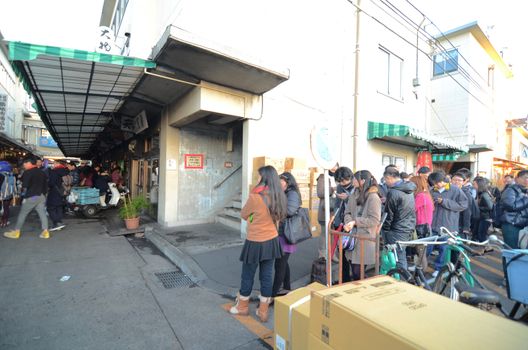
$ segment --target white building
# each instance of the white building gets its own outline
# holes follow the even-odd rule
[[[20,160],[23,156],[30,154],[41,155],[37,150],[39,143],[39,139],[35,138],[31,139],[27,139],[26,124],[26,120],[31,117],[31,113],[30,98],[12,67],[8,58],[8,51],[7,47],[3,41],[4,38],[0,32],[0,158],[15,163]],[[41,133],[41,128],[45,130],[43,125],[38,129],[39,137]]]
[[[494,158],[504,159],[506,154],[505,121],[512,118],[508,113],[508,83],[513,73],[476,21],[468,24],[446,32],[444,36],[438,37],[439,44],[448,50],[448,54],[442,53],[434,56],[435,61],[431,89],[431,127],[433,132],[469,146],[470,152],[457,158],[448,158],[447,162],[437,163],[451,172],[463,167],[471,168],[474,174],[480,174],[487,177],[493,177]]]
[[[88,156],[104,160],[126,159],[132,194],[147,193],[158,202],[158,222],[166,226],[210,222],[235,198],[247,196],[253,181],[253,158],[261,156],[277,158],[294,157],[306,159],[308,166],[317,166],[310,151],[310,133],[315,124],[328,125],[337,130],[335,139],[339,163],[357,170],[368,169],[379,179],[385,166],[393,162],[406,172],[415,171],[418,151],[426,150],[446,155],[469,151],[465,139],[452,139],[429,132],[434,128],[431,108],[432,46],[417,17],[412,19],[418,23],[415,28],[385,5],[368,2],[361,4],[362,13],[347,1],[306,2],[273,0],[258,4],[240,0],[222,1],[175,1],[106,0],[99,25],[111,28],[115,35],[115,45],[94,45],[94,49],[114,47],[111,52],[150,61],[137,61],[45,47],[23,47],[16,64],[29,75],[29,67],[46,68],[46,74],[76,77],[66,88],[57,85],[38,88],[47,83],[43,74],[31,78],[33,90],[45,90],[36,100],[42,110],[47,99],[59,108],[42,112],[66,156]],[[24,52],[33,50],[40,53],[27,58]]]

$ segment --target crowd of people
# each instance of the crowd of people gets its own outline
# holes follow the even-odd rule
[[[0,222],[0,226],[5,227],[9,225],[9,209],[11,205],[18,198],[22,198],[21,208],[14,229],[4,233],[5,237],[15,239],[20,238],[20,231],[27,217],[31,211],[35,210],[40,218],[41,226],[41,232],[40,237],[45,239],[51,237],[49,232],[62,229],[66,226],[63,222],[64,213],[73,214],[72,206],[66,199],[72,187],[82,186],[95,188],[99,190],[101,207],[106,207],[106,196],[109,189],[108,182],[114,182],[120,188],[123,184],[123,179],[120,168],[112,163],[111,177],[107,170],[99,165],[91,167],[85,162],[81,162],[79,167],[75,162],[68,162],[61,160],[56,161],[51,165],[45,160],[35,157],[26,157],[22,162],[21,170],[6,161],[0,161],[0,195],[3,213]]]
[[[441,234],[441,226],[465,238],[481,242],[486,240],[491,229],[502,228],[505,243],[516,249],[520,230],[528,225],[528,170],[519,171],[515,178],[511,175],[504,177],[505,185],[502,191],[492,185],[490,180],[481,176],[473,176],[470,170],[463,168],[447,175],[443,170],[432,171],[427,167],[420,168],[416,174],[401,173],[395,165],[387,166],[379,183],[369,170],[353,172],[350,168],[337,165],[330,171],[329,191],[333,228],[374,238],[381,233],[384,244],[388,244]],[[264,323],[268,317],[268,308],[274,297],[287,293],[291,288],[288,260],[298,247],[288,243],[283,234],[285,220],[297,213],[302,203],[298,186],[292,174],[287,172],[280,174],[270,165],[258,169],[259,177],[258,184],[252,191],[241,212],[242,219],[247,220],[247,235],[240,257],[242,264],[241,286],[234,305],[229,311],[233,314],[249,315],[249,301],[257,269],[259,269],[260,290],[259,305],[256,314]],[[408,269],[408,260],[427,267],[427,255],[436,254],[432,275],[436,276],[444,264],[444,246],[439,245],[435,253],[432,248],[422,255],[424,260],[417,262],[415,252],[409,252],[403,248],[397,248],[397,266]],[[344,251],[343,260],[343,281],[359,280],[361,265],[359,248]],[[325,186],[323,173],[317,178],[317,192],[320,200],[318,220],[325,233]],[[376,242],[364,240],[363,265],[373,265],[376,258]],[[320,238],[319,251],[321,257],[326,255],[326,241],[323,233]]]

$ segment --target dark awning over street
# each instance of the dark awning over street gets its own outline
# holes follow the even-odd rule
[[[10,42],[9,47],[9,56],[15,68],[34,97],[39,114],[58,145],[66,156],[83,156],[112,118],[112,113],[119,109],[132,90],[143,73],[143,69],[156,67],[154,62],[132,58],[77,50],[15,42]]]
[[[14,68],[22,79],[27,90],[34,96],[39,114],[65,156],[90,156],[93,152],[107,151],[123,142],[126,138],[113,136],[121,133],[120,122],[122,116],[133,117],[144,111],[148,118],[159,115],[164,106],[180,98],[203,81],[259,95],[266,92],[288,79],[289,71],[266,68],[261,64],[254,64],[229,50],[208,42],[173,26],[169,26],[153,51],[154,61],[56,47],[14,42],[9,42],[9,54]],[[102,132],[109,137],[101,138]]]

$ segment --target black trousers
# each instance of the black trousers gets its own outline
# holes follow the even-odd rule
[[[55,225],[63,220],[63,206],[61,205],[59,206],[47,206],[47,210],[50,218],[53,224],[54,225]]]
[[[359,264],[353,264],[352,262],[351,266],[352,280],[357,281],[355,280],[360,280],[361,274],[361,265]],[[366,266],[365,264],[365,268],[366,270]]]
[[[276,297],[282,285],[285,290],[291,290],[290,277],[290,268],[288,262],[289,257],[291,253],[286,253],[280,258],[275,260],[275,273],[272,291],[272,296]]]

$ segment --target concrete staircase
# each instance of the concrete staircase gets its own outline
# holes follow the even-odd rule
[[[215,223],[219,223],[237,230],[241,230],[241,223],[240,212],[242,207],[241,194],[242,193],[238,193],[227,206],[223,208],[223,211],[218,214],[215,219]]]

